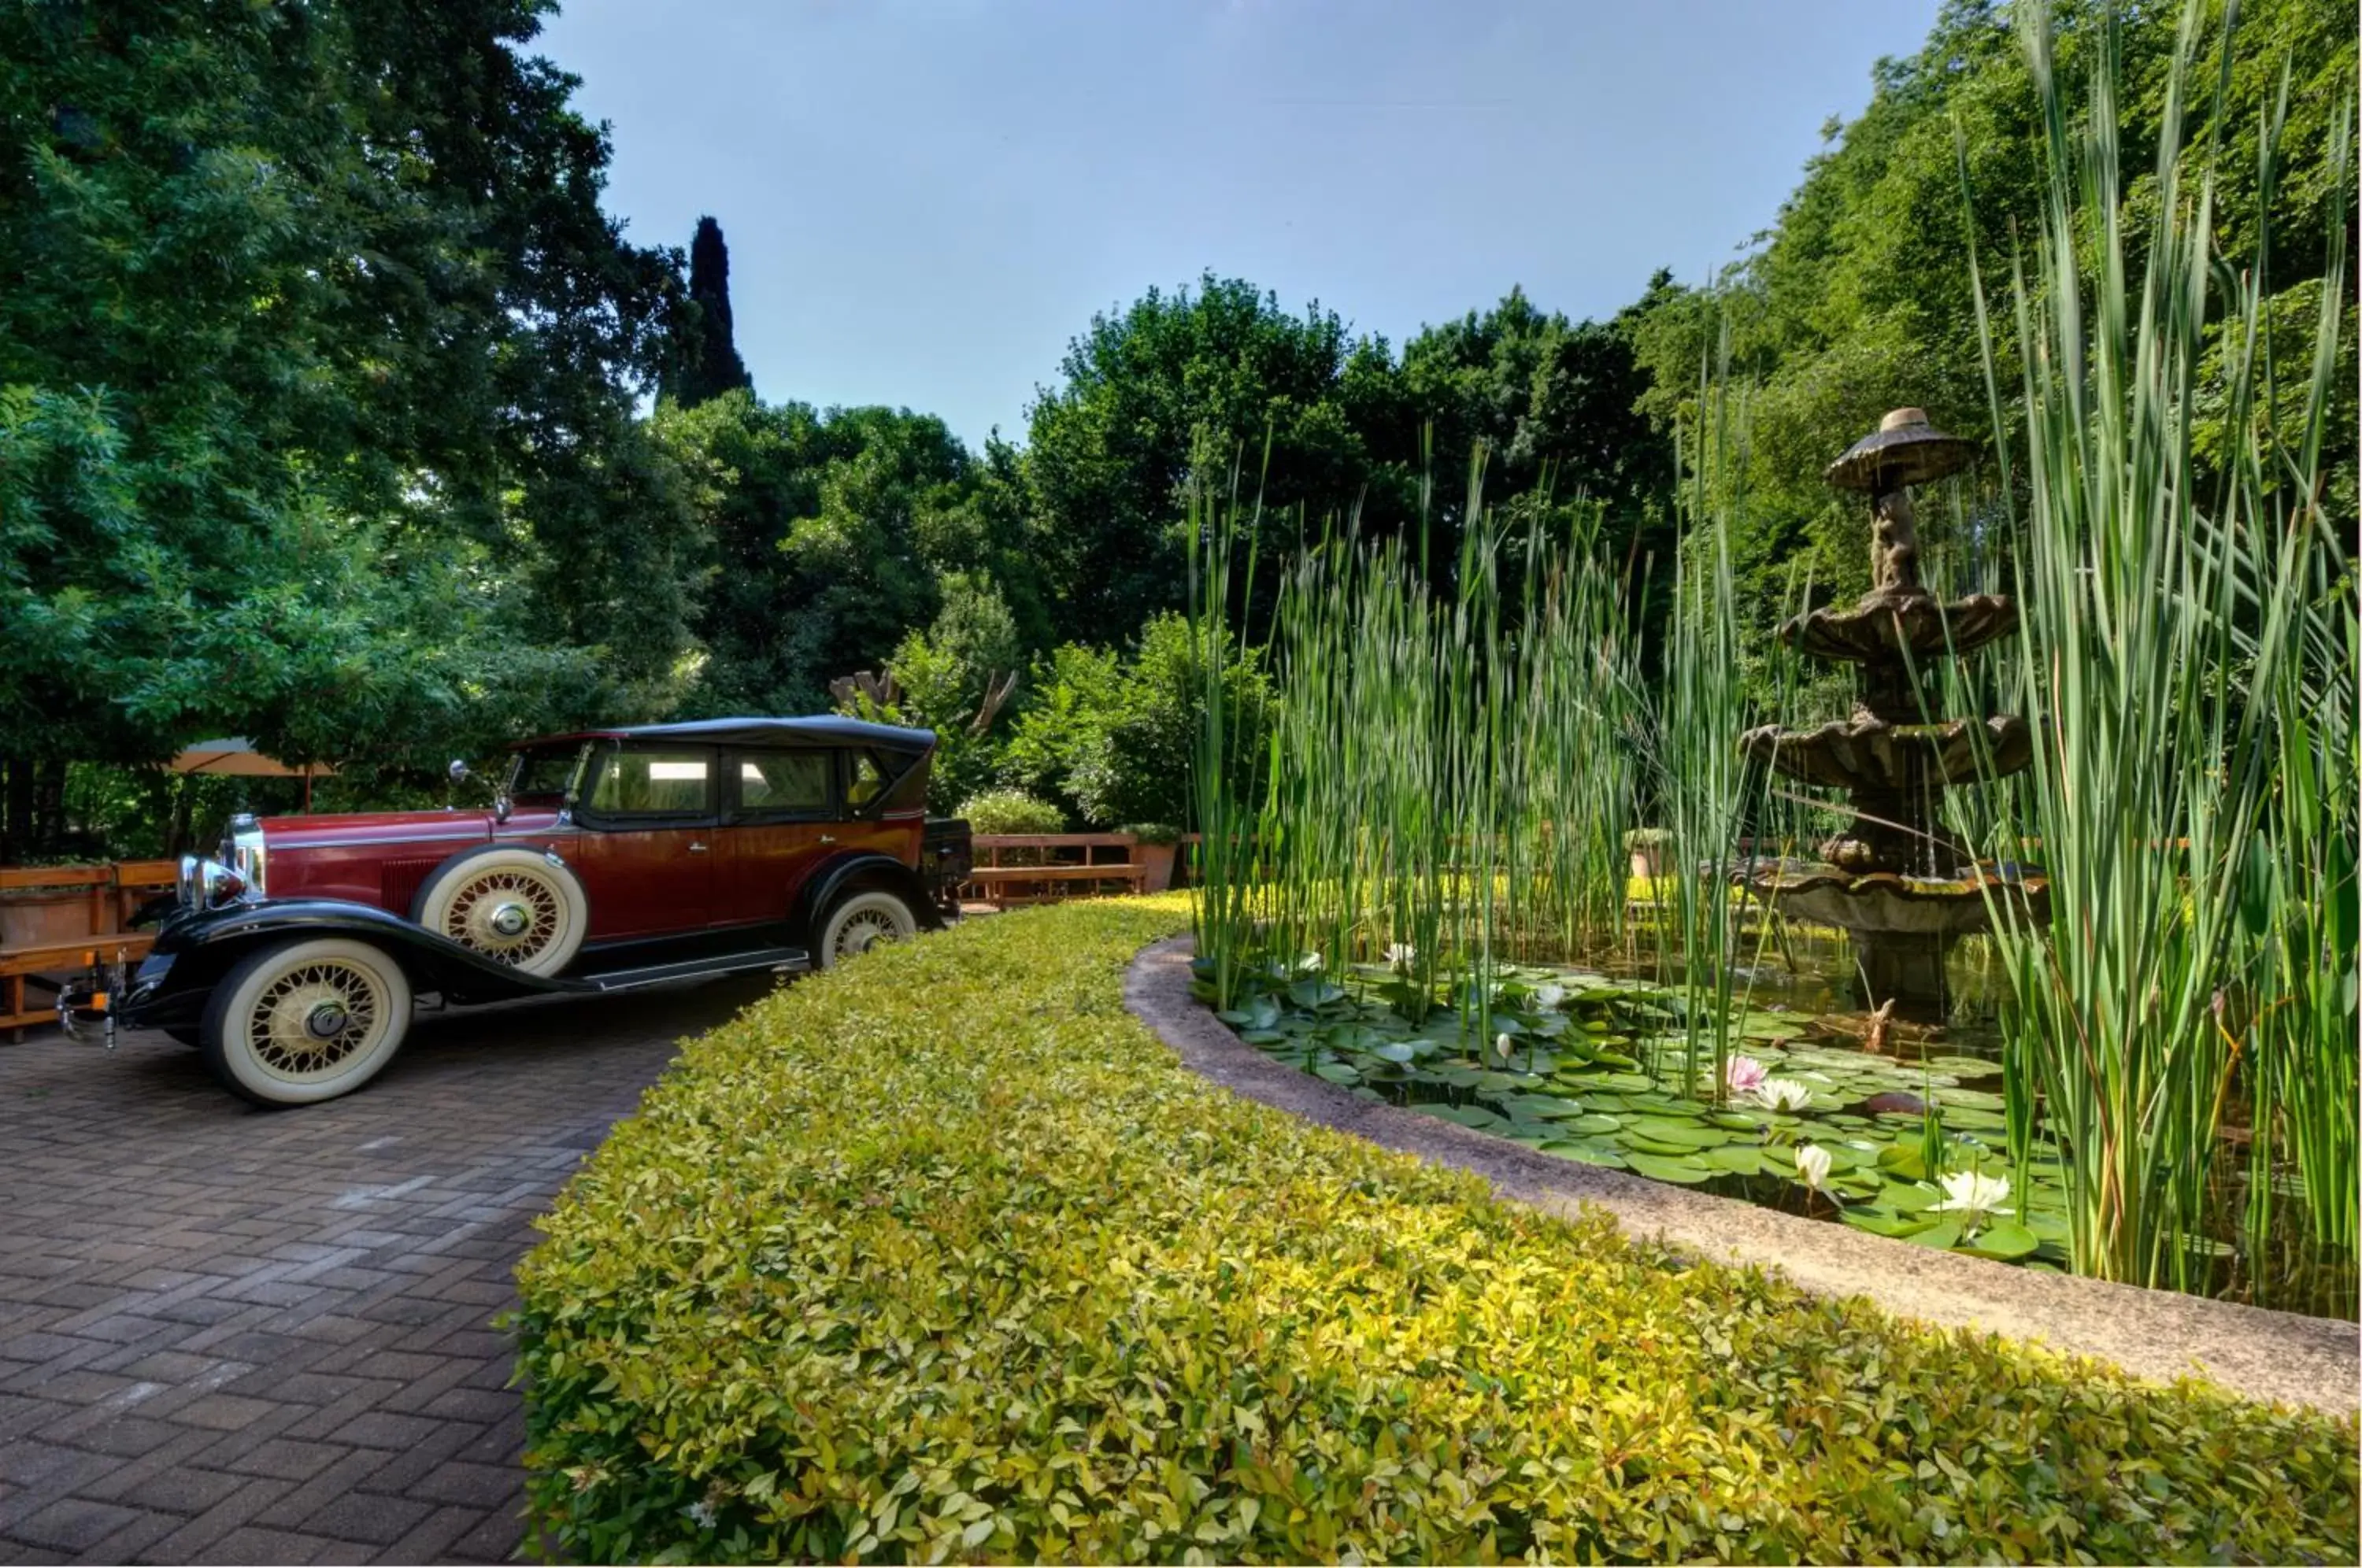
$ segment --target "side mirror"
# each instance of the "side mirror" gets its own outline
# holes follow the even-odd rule
[[[447,775],[452,784],[456,785],[465,782],[473,773],[464,760],[455,759],[448,765]]]

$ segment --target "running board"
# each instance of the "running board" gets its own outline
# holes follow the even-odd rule
[[[599,992],[624,991],[676,980],[712,977],[764,969],[797,972],[811,967],[808,952],[798,948],[770,948],[583,976],[579,982]]]

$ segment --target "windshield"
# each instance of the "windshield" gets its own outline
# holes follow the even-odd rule
[[[580,765],[589,746],[584,742],[567,745],[531,748],[518,752],[513,764],[506,794],[513,801],[538,800],[561,803],[572,796]]]

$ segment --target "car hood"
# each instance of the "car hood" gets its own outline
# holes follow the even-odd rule
[[[344,813],[266,817],[259,823],[268,849],[349,845],[438,841],[458,845],[470,842],[490,842],[494,819],[489,811],[430,811]]]

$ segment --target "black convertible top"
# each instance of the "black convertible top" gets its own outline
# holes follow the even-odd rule
[[[937,741],[933,731],[880,724],[836,715],[802,717],[736,717],[589,730],[537,737],[513,744],[510,750],[590,739],[670,740],[705,744],[790,748],[814,748],[860,744],[914,756],[931,751]]]

